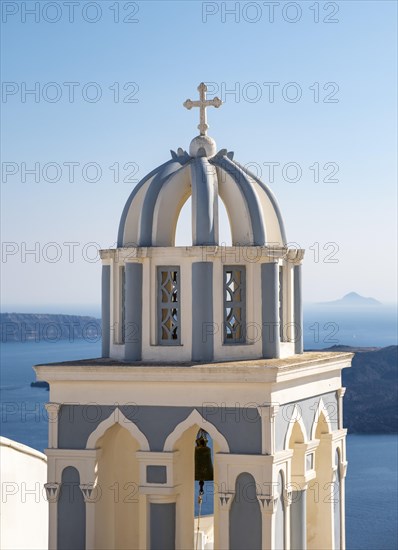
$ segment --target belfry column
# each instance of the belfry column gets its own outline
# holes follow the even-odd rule
[[[303,353],[303,319],[302,296],[302,284],[301,271],[302,269],[301,264],[294,266],[294,321],[296,330],[295,351],[296,354],[300,354]]]
[[[141,263],[135,262],[127,262],[125,269],[125,361],[137,361],[141,360],[142,346],[142,299],[143,277],[143,267]]]
[[[102,265],[102,309],[101,313],[102,323],[102,357],[109,357],[110,353],[110,314],[111,280],[111,265]]]
[[[279,269],[277,261],[261,264],[261,280],[262,302],[262,352],[264,358],[280,358],[279,316]]]

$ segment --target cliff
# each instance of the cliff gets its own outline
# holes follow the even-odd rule
[[[343,370],[342,378],[343,384],[347,389],[344,400],[344,425],[350,433],[398,433],[398,412],[397,369],[398,346],[391,346],[383,348],[351,348],[347,346],[335,346],[327,349],[331,351],[350,351],[355,352],[351,368]]]
[[[95,341],[101,339],[101,320],[88,316],[67,315],[59,314],[35,314],[13,313],[0,313],[0,319],[1,343],[35,341],[42,341],[55,342],[59,340],[66,340],[73,341],[77,339],[86,339],[89,341]]]

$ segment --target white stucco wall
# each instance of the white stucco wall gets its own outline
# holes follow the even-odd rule
[[[48,550],[48,503],[46,499],[44,484],[47,480],[47,460],[45,455],[29,447],[0,436],[1,499],[0,508],[0,546],[2,550],[35,550]]]

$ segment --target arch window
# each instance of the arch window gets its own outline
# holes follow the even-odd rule
[[[224,344],[228,344],[245,343],[246,338],[245,334],[246,316],[246,274],[244,266],[224,266],[223,275],[224,315],[223,323],[224,327]]]
[[[180,339],[181,326],[180,317],[180,268],[177,266],[158,266],[157,271],[157,277],[158,293],[157,297],[158,337],[158,345],[180,345]]]

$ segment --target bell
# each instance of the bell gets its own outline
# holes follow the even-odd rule
[[[207,437],[207,433],[202,429],[197,433],[195,452],[195,480],[199,481],[200,491],[203,495],[203,486],[205,481],[213,481],[213,467],[211,459],[211,449],[207,445],[208,441]]]

